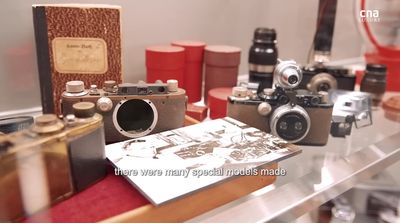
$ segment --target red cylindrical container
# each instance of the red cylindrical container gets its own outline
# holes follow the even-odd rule
[[[185,89],[187,94],[189,103],[194,102],[200,101],[201,99],[202,76],[203,58],[205,43],[200,41],[182,40],[178,41],[174,41],[170,45],[182,47],[185,49],[185,64],[183,88]]]
[[[167,46],[152,46],[146,48],[146,56],[147,78],[147,82],[152,83],[157,80],[161,80],[165,82],[169,79],[173,79],[178,80],[179,86],[183,86],[184,82],[184,78],[185,50],[184,48],[175,46]]]
[[[209,111],[210,111],[209,115],[211,119],[216,119],[225,117],[227,112],[227,99],[232,93],[232,88],[215,88],[208,91],[208,97]]]
[[[205,84],[204,97],[205,103],[209,103],[207,101],[208,91],[211,89],[221,87],[231,87],[236,86],[237,82],[238,70],[240,62],[240,55],[241,49],[237,47],[220,45],[214,45],[205,47],[205,53],[204,57],[205,65]]]

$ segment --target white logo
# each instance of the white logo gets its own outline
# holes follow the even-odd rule
[[[380,22],[380,15],[379,10],[360,10],[359,14],[360,20],[360,22]]]

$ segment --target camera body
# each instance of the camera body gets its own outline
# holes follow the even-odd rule
[[[245,88],[236,86],[233,90],[233,95],[228,98],[227,112],[228,116],[238,120],[258,129],[271,133],[291,143],[295,143],[309,145],[325,145],[328,139],[330,130],[332,116],[333,104],[329,100],[327,92],[316,93],[305,90],[294,90],[301,80],[302,75],[300,68],[296,65],[294,61],[280,61],[274,71],[274,89],[268,87],[259,93],[250,92]]]
[[[356,79],[355,75],[350,73],[348,69],[338,66],[315,65],[310,67],[304,67],[302,70],[303,78],[298,87],[301,89],[306,89],[314,92],[334,90],[339,89],[353,91],[355,86]]]
[[[127,83],[116,85],[115,81],[106,81],[102,89],[97,89],[97,86],[91,86],[91,89],[85,90],[82,82],[78,81],[67,82],[66,86],[67,90],[63,93],[61,103],[63,114],[68,114],[71,110],[74,103],[81,101],[86,101],[96,103],[96,111],[102,115],[104,120],[106,142],[111,143],[144,136],[152,133],[156,133],[181,127],[183,126],[187,100],[185,90],[178,88],[178,84],[176,80],[169,80],[168,83],[157,82],[152,84],[148,84],[144,82],[140,82],[136,84]]]
[[[95,114],[94,104],[84,102],[74,105],[76,111],[75,115],[70,114],[61,120],[54,115],[49,114],[37,117],[34,124],[27,129],[9,134],[0,136],[0,222],[11,222],[19,220],[25,215],[30,215],[64,199],[69,196],[84,189],[104,177],[106,172],[104,128],[101,115]]]

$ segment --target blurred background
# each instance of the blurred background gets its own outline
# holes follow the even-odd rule
[[[221,1],[209,0],[198,0],[184,1],[180,0],[104,1],[77,0],[73,3],[94,3],[113,4],[122,6],[122,24],[123,76],[125,82],[134,82],[145,79],[145,47],[157,44],[168,44],[173,40],[186,39],[201,40],[209,44],[223,44],[237,46],[242,49],[240,74],[248,73],[247,59],[254,29],[260,26],[273,28],[277,29],[279,57],[293,59],[305,64],[315,30],[318,6],[318,0],[299,1],[295,0],[256,0],[248,1],[226,0]],[[40,96],[32,16],[32,4],[57,3],[66,3],[60,0],[48,1],[6,0],[0,9],[0,25],[2,29],[0,45],[0,113],[9,110],[40,108]],[[362,48],[362,40],[357,28],[354,13],[353,1],[339,0],[338,5],[332,55],[332,60],[337,60],[361,56]]]

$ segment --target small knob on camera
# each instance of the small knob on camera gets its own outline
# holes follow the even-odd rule
[[[233,87],[232,90],[232,94],[235,98],[236,97],[242,98],[247,96],[247,88],[243,87]]]
[[[56,132],[64,128],[64,124],[58,119],[56,115],[52,114],[46,114],[36,118],[35,121],[34,125],[32,127],[32,131],[38,133],[49,133]]]
[[[104,81],[103,86],[104,91],[112,93],[116,92],[117,88],[117,86],[115,85],[117,85],[116,81],[112,80],[106,80],[108,81]]]
[[[266,116],[269,115],[272,110],[272,108],[270,104],[266,102],[263,102],[259,104],[257,108],[258,113],[262,116]]]
[[[97,109],[103,112],[107,112],[111,110],[113,106],[112,100],[110,98],[106,97],[102,97],[98,99],[96,105]]]
[[[79,93],[84,91],[84,83],[83,81],[79,81],[75,80],[76,81],[68,81],[66,84],[66,91],[69,93]]]
[[[73,111],[74,115],[78,118],[88,118],[93,117],[93,116],[95,113],[95,107],[94,103],[90,102],[80,102],[73,104]]]
[[[167,80],[167,87],[169,92],[174,92],[178,91],[178,81],[176,80],[170,79],[172,80]]]

